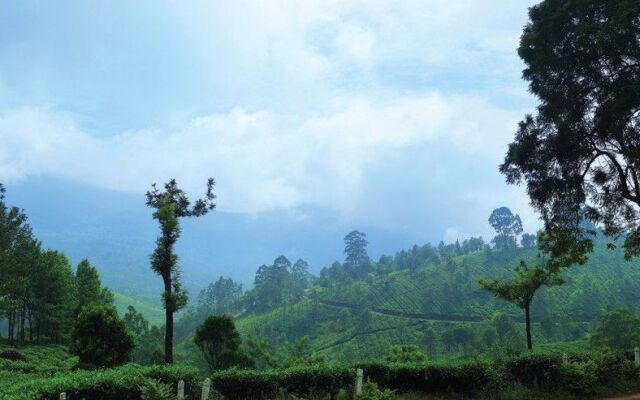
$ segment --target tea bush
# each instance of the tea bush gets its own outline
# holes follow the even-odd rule
[[[175,393],[178,380],[185,380],[185,393],[195,398],[199,390],[201,383],[197,370],[189,367],[179,366],[159,366],[145,367],[133,364],[129,364],[118,368],[93,371],[79,371],[57,374],[53,376],[36,375],[32,376],[25,374],[15,376],[8,382],[0,385],[0,397],[4,400],[58,400],[60,392],[67,392],[67,399],[74,400],[78,399],[107,400],[139,400],[141,396],[141,390],[150,378],[170,385]]]

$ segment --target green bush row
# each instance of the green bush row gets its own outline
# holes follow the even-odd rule
[[[639,371],[626,353],[570,353],[566,363],[559,353],[529,353],[494,361],[474,361],[454,363],[438,363],[410,364],[372,362],[353,365],[325,365],[303,366],[263,371],[231,369],[212,374],[212,387],[230,400],[275,398],[279,391],[305,398],[326,395],[335,395],[341,389],[352,390],[356,368],[363,368],[365,377],[383,387],[401,392],[421,392],[429,394],[454,393],[469,396],[496,391],[510,384],[517,383],[531,388],[549,391],[561,390],[580,396],[587,395],[602,387],[610,387],[618,382],[640,384]],[[136,400],[140,399],[140,387],[150,377],[171,385],[174,393],[178,380],[185,380],[186,395],[196,398],[203,380],[196,369],[182,366],[162,366],[146,367],[130,364],[122,367],[107,370],[70,372],[51,376],[35,376],[27,374],[16,374],[12,377],[5,375],[14,373],[7,371],[0,375],[0,398],[8,400],[58,399],[59,393],[65,391],[70,400],[90,399],[97,400],[105,399]]]
[[[347,366],[334,365],[328,366],[293,367],[285,369],[263,371],[249,370],[237,370],[233,369],[219,372],[212,375],[212,386],[228,400],[241,399],[261,399],[272,398],[280,392],[291,394],[302,397],[306,397],[327,394],[335,395],[340,389],[348,387],[353,384],[355,374],[353,369]]]
[[[566,364],[559,353],[535,353],[525,354],[507,359],[503,363],[508,378],[530,387],[535,387],[548,390],[563,389],[578,394],[588,394],[600,387],[609,387],[617,382],[633,382],[637,384],[639,380],[638,369],[634,364],[628,353],[612,352],[592,352],[576,352],[567,354]]]
[[[151,366],[145,367],[133,364],[129,364],[118,368],[92,371],[79,371],[63,373],[52,376],[32,376],[25,374],[17,374],[11,379],[4,378],[0,386],[0,397],[4,400],[58,400],[60,392],[65,392],[69,400],[89,399],[94,400],[140,400],[140,388],[149,378],[156,379],[171,385],[175,392],[178,380],[185,380],[185,393],[195,398],[202,384],[197,370],[189,367],[179,366]]]
[[[481,361],[449,363],[404,364],[377,362],[363,363],[351,366],[331,365],[291,368],[283,370],[256,371],[250,370],[229,370],[216,373],[212,376],[213,387],[228,399],[258,399],[273,398],[279,391],[300,396],[335,394],[341,389],[351,389],[354,385],[356,368],[363,368],[365,377],[385,388],[403,392],[420,392],[430,394],[455,393],[462,395],[472,395],[499,389],[509,384],[517,383],[531,388],[550,391],[559,390],[570,392],[579,396],[592,393],[602,386],[609,387],[613,384],[612,379],[640,384],[638,370],[624,353],[573,353],[568,355],[568,362],[564,362],[561,355],[556,353],[529,353],[491,362]]]
[[[281,392],[303,397],[322,395],[334,395],[341,389],[350,389],[354,386],[356,368],[363,368],[365,377],[383,387],[405,392],[443,393],[452,392],[466,394],[478,393],[500,380],[498,374],[491,364],[479,362],[455,364],[411,364],[377,363],[373,362],[351,366],[331,365],[303,367],[294,367],[282,370],[255,371],[251,370],[228,370],[212,374],[213,387],[229,400],[242,399],[263,399],[272,398]]]

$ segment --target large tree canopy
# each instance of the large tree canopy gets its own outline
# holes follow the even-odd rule
[[[546,0],[530,9],[530,20],[522,35],[519,54],[526,64],[523,75],[540,102],[536,115],[526,117],[520,124],[514,141],[510,146],[501,170],[509,183],[526,182],[533,206],[542,214],[547,230],[562,233],[551,250],[569,252],[579,255],[591,250],[591,242],[579,224],[584,215],[604,228],[607,234],[625,236],[625,254],[628,259],[640,254],[640,103],[640,0]]]

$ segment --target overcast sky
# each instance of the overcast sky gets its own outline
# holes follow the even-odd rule
[[[140,194],[153,182],[175,177],[190,191],[202,191],[206,177],[215,176],[220,210],[253,213],[285,209],[301,214],[316,207],[333,210],[347,220],[365,220],[385,229],[418,234],[434,223],[447,240],[488,232],[487,216],[493,208],[505,205],[520,213],[529,232],[539,226],[522,188],[508,186],[497,170],[519,120],[536,105],[520,75],[523,66],[516,53],[520,33],[527,20],[527,9],[535,2],[518,0],[328,1],[304,0],[258,1],[32,1],[0,1],[0,181],[9,184],[42,175]]]

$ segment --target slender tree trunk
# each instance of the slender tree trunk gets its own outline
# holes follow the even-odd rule
[[[525,314],[526,332],[527,344],[528,350],[532,350],[531,326],[530,315],[530,305],[526,305],[525,308]]]
[[[14,336],[15,314],[15,310],[12,308],[9,313],[9,329],[8,340],[13,341]]]
[[[26,310],[26,306],[23,304],[20,314],[20,339],[23,344],[25,341],[25,334]]]
[[[173,364],[173,314],[172,295],[172,285],[170,273],[164,280],[165,286],[165,313],[166,317],[165,334],[165,362],[169,364]]]
[[[31,310],[32,309],[28,308],[28,314],[29,332],[29,340],[32,344],[33,342],[33,332],[32,315]]]

